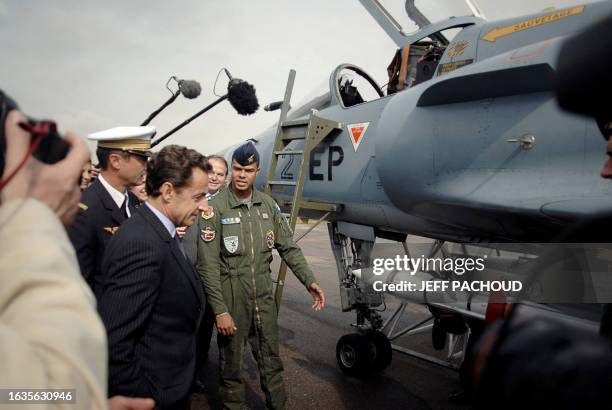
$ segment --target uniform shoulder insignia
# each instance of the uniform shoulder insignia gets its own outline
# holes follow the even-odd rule
[[[85,204],[81,202],[79,202],[78,205],[78,207],[84,211],[86,211],[88,208],[89,207]]]
[[[275,240],[274,232],[272,230],[268,230],[266,233],[266,237],[265,238],[268,248],[270,249],[274,248]]]
[[[214,211],[212,206],[209,206],[207,210],[206,210],[201,213],[201,217],[205,220],[207,220],[211,219],[214,215]]]

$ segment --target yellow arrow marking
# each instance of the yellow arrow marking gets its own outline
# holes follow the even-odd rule
[[[580,6],[563,10],[517,23],[512,25],[494,29],[485,34],[482,38],[482,40],[493,42],[497,40],[498,38],[506,36],[544,24],[550,23],[564,18],[583,13],[585,6]]]

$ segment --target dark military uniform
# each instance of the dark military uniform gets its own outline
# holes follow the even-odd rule
[[[109,193],[97,178],[82,194],[80,208],[75,220],[68,230],[69,237],[76,251],[82,275],[96,296],[101,289],[101,266],[105,248],[107,244],[122,222],[127,219],[126,211],[118,207]],[[128,191],[130,212],[134,213],[139,203],[136,196]]]
[[[292,238],[292,233],[285,218],[272,198],[254,189],[250,209],[245,203],[241,203],[231,188],[222,191],[209,203],[213,210],[213,215],[198,218],[199,237],[198,246],[198,269],[204,281],[208,300],[215,314],[230,312],[237,328],[235,335],[228,337],[218,334],[220,357],[220,392],[225,408],[240,408],[244,406],[245,395],[241,377],[243,348],[248,339],[259,367],[261,384],[269,408],[285,408],[286,397],[282,376],[283,367],[279,355],[277,312],[274,299],[270,267],[272,259],[272,248],[276,249],[297,277],[307,288],[316,281],[301,251]]]
[[[102,289],[101,266],[105,248],[112,235],[118,230],[120,225],[127,217],[126,209],[121,209],[113,199],[100,180],[96,179],[83,193],[81,198],[80,209],[68,233],[76,252],[82,274],[97,298]],[[89,140],[97,141],[98,150],[120,151],[127,154],[150,158],[151,139],[156,131],[154,126],[137,126],[135,127],[117,127],[87,135]],[[136,196],[128,191],[130,214],[134,211],[139,202]]]

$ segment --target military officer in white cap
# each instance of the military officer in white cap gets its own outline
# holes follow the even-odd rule
[[[103,256],[107,243],[123,221],[127,219],[139,204],[138,200],[134,194],[128,191],[129,187],[141,184],[145,175],[147,159],[150,155],[151,141],[156,131],[154,126],[133,126],[131,127],[118,127],[90,134],[88,138],[98,143],[96,152],[101,168],[100,176],[83,192],[77,216],[69,231],[69,236],[75,248],[82,274],[96,295],[102,282],[100,273]]]

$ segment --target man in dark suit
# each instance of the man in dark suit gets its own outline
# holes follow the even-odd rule
[[[155,128],[151,126],[145,127],[119,127],[88,135],[89,139],[98,141],[97,154],[102,171],[98,178],[83,192],[76,219],[68,231],[70,239],[76,251],[81,273],[97,297],[101,286],[100,270],[105,249],[109,240],[117,231],[122,222],[134,212],[139,203],[135,195],[128,191],[129,187],[140,184],[143,180],[147,159],[150,155],[150,141],[155,132]]]
[[[189,409],[190,389],[195,373],[196,334],[205,304],[202,284],[192,264],[188,261],[176,232],[176,226],[190,226],[205,208],[209,166],[205,157],[193,150],[171,144],[154,155],[148,163],[146,187],[149,198],[121,227],[108,244],[102,266],[104,285],[99,297],[99,311],[108,333],[109,349],[109,395],[152,397],[162,409]]]

